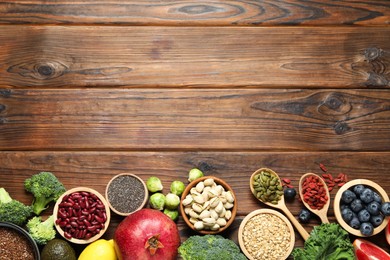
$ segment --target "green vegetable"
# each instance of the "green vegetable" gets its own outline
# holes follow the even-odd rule
[[[32,193],[35,198],[32,205],[34,214],[38,215],[47,208],[50,202],[55,201],[66,191],[65,187],[63,185],[52,172],[41,172],[36,174],[25,180],[24,185],[26,190]]]
[[[163,190],[163,186],[161,180],[157,177],[153,176],[148,178],[146,184],[149,191],[153,193],[156,192],[161,191]]]
[[[42,220],[40,216],[36,216],[29,220],[26,225],[28,231],[31,236],[39,245],[43,245],[47,244],[47,242],[55,238],[56,232],[54,228],[54,217],[52,214],[49,218],[42,222]]]
[[[239,247],[231,240],[223,237],[219,235],[205,235],[203,236],[195,235],[190,237],[182,243],[178,250],[181,257],[185,260],[245,260],[247,259],[240,251]]]
[[[183,182],[179,181],[173,181],[170,186],[170,192],[179,196],[181,196],[181,195],[185,189],[185,184]]]
[[[22,203],[18,201],[11,198],[9,194],[4,188],[0,188],[0,221],[6,222],[10,222],[20,226],[23,225],[32,214],[32,207],[30,206],[25,205]]]
[[[341,228],[339,224],[334,223],[328,224],[329,223],[324,223],[319,226],[314,227],[314,228],[304,245],[304,249],[301,248],[297,248],[293,250],[292,254],[295,260],[314,260],[312,259],[321,260],[354,260],[353,244],[350,241],[348,233],[343,229]]]
[[[175,194],[171,193],[168,193],[165,197],[165,207],[171,210],[176,210],[180,203],[180,198]]]
[[[167,215],[169,217],[174,221],[176,221],[178,218],[179,214],[178,210],[172,210],[165,208],[167,209],[164,209],[163,213]]]
[[[157,192],[159,193],[154,193],[154,194],[150,196],[149,203],[151,207],[155,209],[162,210],[164,209],[166,199],[164,194]]]
[[[194,168],[190,170],[189,175],[188,181],[191,182],[195,180],[196,179],[200,178],[204,176],[203,172],[196,168]]]

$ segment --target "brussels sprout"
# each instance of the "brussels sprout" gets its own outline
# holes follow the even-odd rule
[[[176,221],[178,218],[179,214],[178,210],[163,209],[165,210],[163,212],[174,221]]]
[[[170,192],[176,195],[181,196],[181,195],[183,192],[185,188],[185,184],[183,182],[179,181],[173,181],[170,186]]]
[[[151,207],[155,209],[162,210],[164,209],[165,201],[166,203],[166,198],[164,194],[157,192],[159,193],[154,193],[154,194],[150,196],[149,203]]]
[[[158,191],[162,191],[163,190],[163,186],[161,180],[157,177],[153,176],[148,178],[146,184],[149,191],[153,193]]]
[[[190,182],[195,180],[196,179],[200,178],[204,176],[203,172],[196,168],[194,168],[190,170],[189,175],[188,181]]]
[[[174,210],[178,207],[180,203],[180,199],[177,195],[172,193],[168,193],[165,198],[165,207],[169,209]]]

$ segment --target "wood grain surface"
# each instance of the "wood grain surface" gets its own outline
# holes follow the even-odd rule
[[[244,151],[263,150],[299,150],[304,151],[343,150],[386,151],[390,146],[390,94],[388,90],[347,90],[257,89],[120,89],[34,89],[24,90],[15,89],[0,91],[0,148],[8,150],[39,150],[43,149],[58,150],[167,150],[240,150]]]
[[[242,219],[253,210],[265,207],[250,194],[249,177],[260,167],[269,167],[290,181],[297,188],[300,177],[306,172],[322,173],[319,164],[324,164],[332,175],[346,173],[349,179],[366,178],[378,183],[390,194],[390,91],[390,4],[388,0],[359,1],[303,0],[260,1],[256,0],[198,1],[183,0],[143,1],[123,1],[17,0],[0,2],[0,187],[6,188],[14,198],[28,204],[34,199],[23,188],[23,180],[41,171],[52,171],[68,189],[84,185],[103,193],[108,182],[114,175],[125,172],[137,174],[144,180],[153,175],[161,178],[166,193],[172,180],[187,182],[189,170],[196,167],[229,183],[237,194],[238,214],[234,223],[223,235],[237,242],[238,229]],[[114,214],[105,238],[110,240],[123,217]],[[182,241],[194,234],[180,218],[177,223]],[[368,239],[390,252],[383,232]],[[298,199],[286,205],[295,216],[304,206]],[[303,226],[309,232],[321,221],[315,218]],[[328,217],[331,222],[336,222],[332,201]],[[300,235],[296,232],[296,247],[304,246]],[[44,218],[52,214],[52,206],[44,214]],[[85,247],[73,245],[78,253]],[[331,200],[336,195],[337,188],[331,192]]]
[[[140,87],[245,87],[249,86],[295,88],[309,87],[314,88],[345,88],[390,87],[390,27],[297,27],[293,29],[289,27],[153,27],[61,26],[2,26],[0,28],[0,41],[2,45],[0,52],[0,86],[9,87],[119,87],[123,86]]]
[[[285,25],[388,25],[390,21],[390,3],[386,0],[371,0],[353,1],[343,0],[339,1],[325,0],[308,1],[300,0],[261,1],[247,0],[236,1],[228,0],[219,0],[211,1],[201,0],[195,1],[185,0],[173,1],[169,0],[161,1],[138,1],[108,0],[80,1],[58,0],[54,1],[20,0],[13,1],[1,1],[0,6],[0,23],[9,24],[94,24],[161,25],[189,25],[208,26],[212,25],[227,26]]]

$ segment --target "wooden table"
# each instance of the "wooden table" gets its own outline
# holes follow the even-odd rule
[[[189,169],[197,167],[206,174],[223,178],[232,186],[238,197],[238,215],[234,225],[224,235],[237,241],[237,230],[242,218],[252,211],[265,206],[254,199],[249,190],[249,177],[259,167],[270,167],[297,187],[300,176],[307,172],[322,173],[318,164],[323,163],[331,174],[346,173],[349,179],[366,178],[381,184],[390,193],[390,4],[388,0],[336,1],[302,1],[298,0],[266,1],[237,0],[215,1],[121,1],[58,1],[19,0],[0,2],[0,186],[5,187],[15,199],[29,204],[33,197],[23,190],[23,180],[40,171],[53,171],[68,189],[79,186],[86,186],[104,193],[106,184],[114,175],[125,172],[135,173],[145,180],[153,174],[162,178],[166,193],[171,180],[186,181]],[[114,215],[110,228],[104,237],[111,238],[116,226],[124,218]],[[180,218],[177,224],[184,239],[193,234]],[[369,239],[389,250],[383,233]],[[297,200],[287,205],[296,216],[303,205]],[[320,222],[314,218],[305,228],[309,231]],[[297,232],[296,245],[300,247],[304,244]],[[332,206],[329,213],[331,222],[335,221]],[[337,188],[330,195],[334,199]],[[44,213],[50,215],[52,207]]]

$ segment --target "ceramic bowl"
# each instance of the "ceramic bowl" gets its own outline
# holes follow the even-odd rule
[[[78,187],[66,191],[57,201],[53,209],[53,213],[55,220],[55,227],[60,235],[70,242],[77,244],[88,244],[100,238],[104,234],[108,227],[110,222],[110,209],[108,204],[104,197],[96,190],[86,187]],[[63,218],[68,218],[69,222],[64,221]],[[75,202],[69,202],[69,197]],[[72,237],[69,233],[73,233]],[[85,202],[86,199],[89,203]]]
[[[248,259],[254,259],[254,253],[258,253],[279,254],[272,258],[269,259],[287,259],[293,250],[295,243],[295,235],[293,227],[291,223],[284,215],[277,211],[272,209],[259,209],[251,212],[244,218],[239,227],[238,236],[239,246]],[[285,240],[285,243],[272,244],[272,235],[278,235],[282,241]],[[247,225],[254,226],[259,229],[254,230]],[[257,246],[255,250],[248,247],[252,246]],[[264,228],[259,226],[264,225]],[[272,249],[270,251],[271,245]],[[261,251],[264,250],[264,253]]]
[[[12,223],[6,222],[0,222],[0,229],[9,229],[13,231],[24,240],[31,246],[31,252],[35,260],[40,260],[40,251],[36,243],[33,239],[28,233],[28,232],[19,226],[16,225]],[[0,237],[0,243],[3,238],[4,240],[4,237]],[[19,245],[12,245],[16,247]],[[1,254],[0,257],[1,259]]]
[[[219,178],[212,176],[204,176],[193,181],[187,185],[181,197],[180,208],[181,215],[188,226],[192,229],[202,234],[216,234],[221,232],[227,229],[233,222],[237,212],[237,202],[235,194],[231,187],[223,180]],[[228,209],[224,209],[230,212],[231,216],[226,219],[224,225],[219,225],[219,228],[213,229],[212,227],[205,225],[204,224],[205,228],[200,230],[197,227],[195,223],[195,218],[189,215],[186,211],[196,208],[195,204],[200,204],[193,201],[190,205],[186,206],[184,201],[187,197],[187,195],[194,193],[198,184],[207,180],[208,179],[213,180],[216,185],[221,185],[227,193],[228,190],[232,196],[234,200],[233,205],[228,206]],[[209,198],[204,201],[211,201],[212,198],[217,198],[218,200],[223,202],[224,196],[220,197],[222,195],[213,195]],[[215,209],[215,207],[211,207],[210,205],[202,204],[203,211],[206,210]],[[199,212],[199,210],[194,210],[197,215],[201,216],[202,212]],[[221,212],[222,219],[226,217]],[[201,218],[196,218],[199,222]],[[215,202],[219,202],[216,199]],[[212,218],[211,216],[208,218]]]
[[[343,185],[338,191],[334,199],[334,210],[335,216],[339,224],[348,232],[356,236],[363,237],[367,237],[361,233],[359,229],[355,229],[350,226],[346,223],[342,217],[340,207],[342,203],[340,198],[345,190],[350,189],[359,184],[361,184],[372,189],[374,191],[378,193],[382,199],[383,202],[388,202],[389,198],[387,194],[383,189],[383,188],[376,183],[372,181],[365,179],[357,179],[350,181]],[[371,236],[375,235],[381,232],[386,226],[389,220],[388,217],[385,217],[381,225],[375,227]]]
[[[106,188],[105,195],[107,201],[112,211],[119,215],[123,216],[127,216],[136,211],[139,210],[145,206],[148,200],[148,192],[147,187],[144,181],[139,177],[133,174],[127,173],[123,173],[113,177],[108,183]]]

